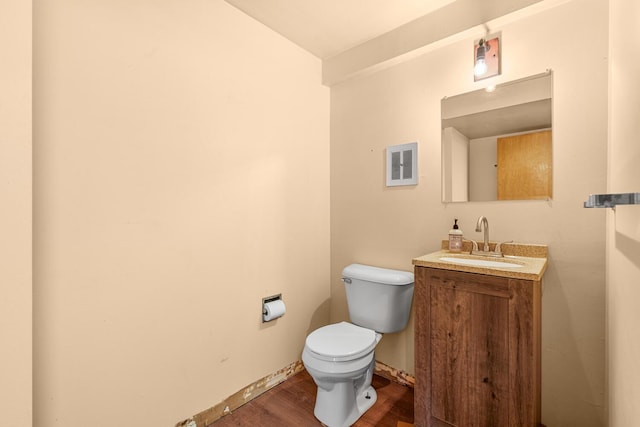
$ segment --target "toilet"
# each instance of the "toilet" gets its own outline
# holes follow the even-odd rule
[[[404,330],[409,317],[413,294],[414,282],[414,273],[358,264],[352,264],[343,269],[342,278],[345,285],[350,322],[342,322],[325,326],[313,331],[306,339],[302,357],[305,368],[318,386],[314,414],[316,418],[328,427],[349,427],[376,402],[377,395],[371,383],[375,365],[374,349],[384,334]]]

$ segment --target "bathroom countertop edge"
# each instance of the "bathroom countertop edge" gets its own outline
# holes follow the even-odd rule
[[[502,277],[529,280],[540,281],[546,270],[548,262],[547,256],[523,256],[510,254],[505,255],[517,257],[524,265],[516,270],[510,268],[490,267],[466,265],[443,261],[439,258],[455,255],[467,255],[467,252],[452,252],[446,249],[438,251],[415,258],[412,261],[414,266],[481,274]],[[544,252],[546,254],[546,246],[542,245],[534,245],[539,247],[532,252],[538,255]]]

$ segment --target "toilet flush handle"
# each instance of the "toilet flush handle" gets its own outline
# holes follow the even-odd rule
[[[349,278],[342,278],[342,280],[344,283],[351,284],[352,282],[353,281]]]

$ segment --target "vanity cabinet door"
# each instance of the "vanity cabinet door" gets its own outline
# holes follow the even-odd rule
[[[537,426],[539,422],[539,356],[534,356],[539,350],[539,328],[534,326],[539,317],[534,316],[534,301],[535,282],[484,275],[416,267],[416,366],[415,411],[416,426]]]

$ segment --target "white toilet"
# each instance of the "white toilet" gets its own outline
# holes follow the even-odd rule
[[[350,318],[353,323],[343,322],[322,327],[312,332],[306,339],[302,359],[306,369],[313,378],[318,387],[314,414],[318,420],[329,427],[349,427],[376,402],[377,395],[371,384],[375,363],[374,349],[382,337],[382,333],[391,333],[400,331],[405,328],[409,317],[413,294],[414,282],[414,273],[356,264],[352,264],[343,269],[343,281],[345,285]]]

